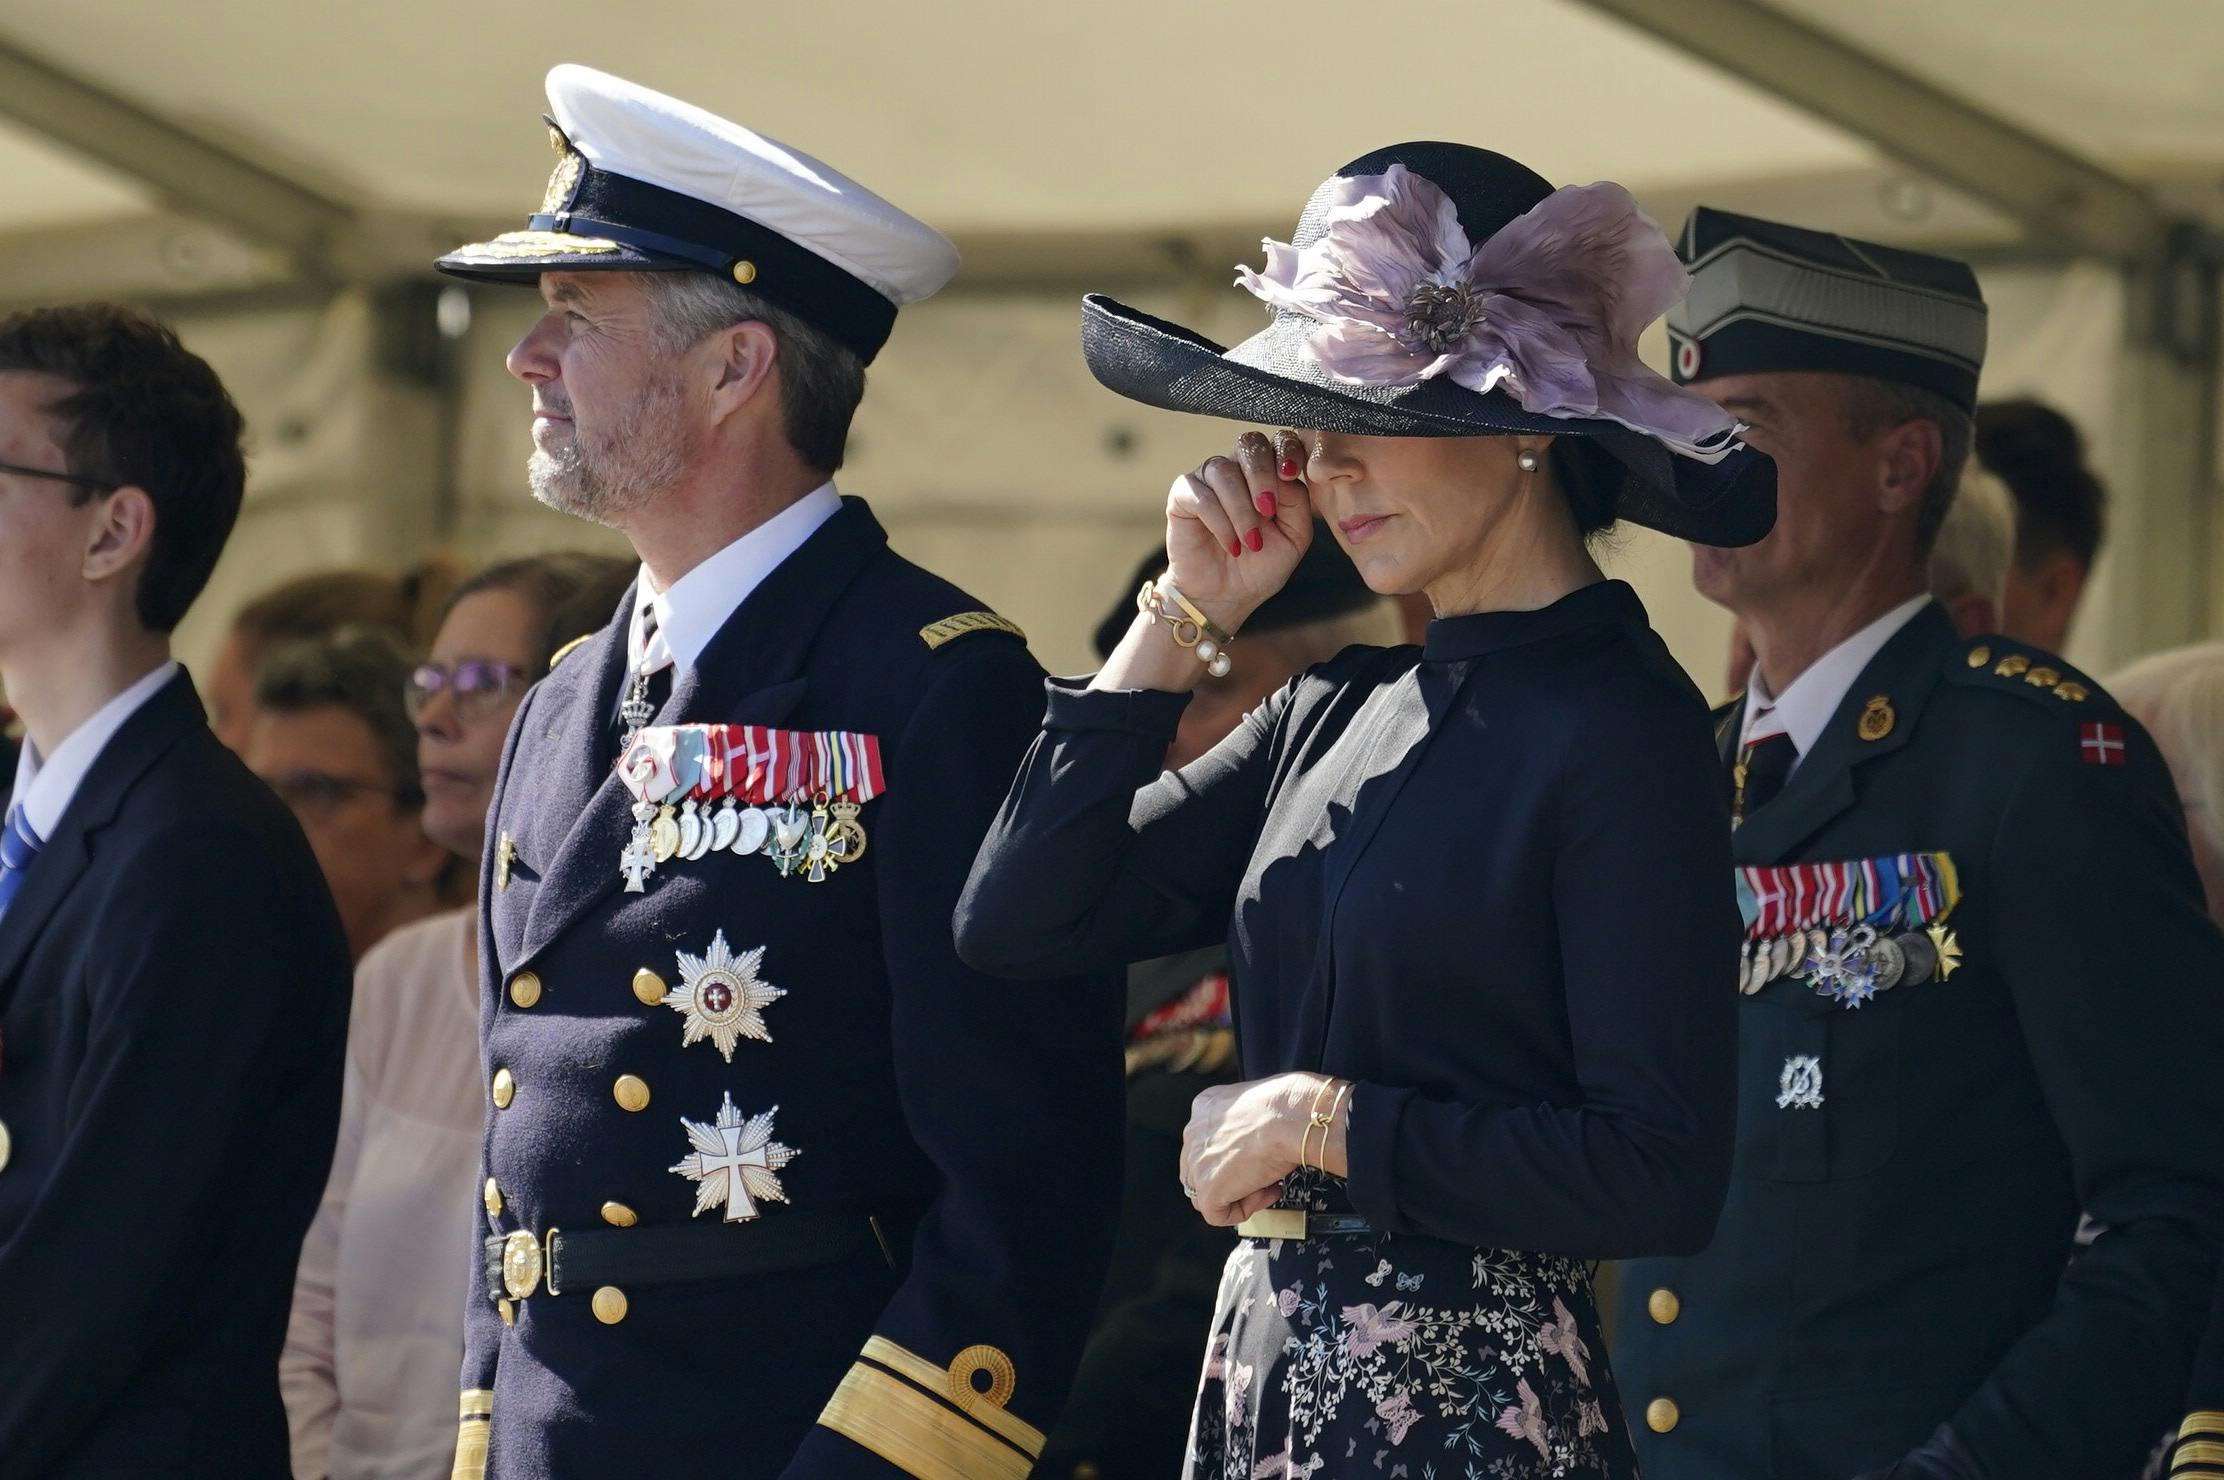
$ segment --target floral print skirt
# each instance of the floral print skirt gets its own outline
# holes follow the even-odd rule
[[[1562,1257],[1463,1247],[1432,1238],[1372,1234],[1239,1243],[1225,1265],[1190,1437],[1184,1480],[1336,1480],[1349,1476],[1404,1480],[1635,1480],[1637,1469],[1607,1366],[1586,1266]],[[1313,1209],[1341,1211],[1341,1185],[1333,1182],[1304,1190]]]

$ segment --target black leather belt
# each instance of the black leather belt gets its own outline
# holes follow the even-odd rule
[[[745,1228],[714,1224],[550,1231],[542,1238],[523,1231],[484,1240],[488,1299],[523,1299],[541,1289],[550,1295],[608,1285],[627,1287],[731,1278],[832,1264],[867,1257],[885,1260],[892,1269],[905,1264],[916,1219],[782,1210]]]
[[[1239,1237],[1254,1239],[1287,1239],[1302,1240],[1325,1236],[1367,1236],[1375,1231],[1364,1216],[1353,1213],[1331,1214],[1309,1213],[1299,1209],[1269,1209],[1259,1212],[1235,1227]]]

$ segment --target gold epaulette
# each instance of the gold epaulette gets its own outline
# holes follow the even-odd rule
[[[589,633],[574,638],[557,648],[551,655],[548,666],[551,671],[566,657],[578,648],[590,641],[597,634]]]
[[[2095,698],[2097,686],[2057,657],[2035,650],[2027,650],[1994,636],[1963,643],[1948,662],[1948,677],[1959,683],[2015,691],[2033,698],[2051,697],[2064,703],[2079,704]]]
[[[918,1480],[1026,1480],[1044,1446],[1044,1435],[1005,1408],[1017,1385],[1011,1359],[992,1345],[965,1348],[945,1369],[881,1336],[872,1336],[818,1419],[818,1423],[854,1441]],[[987,1376],[987,1389],[975,1387],[976,1377]]]
[[[2212,1409],[2192,1412],[2185,1418],[2170,1456],[2171,1467],[2168,1473],[2171,1478],[2224,1473],[2224,1413]]]
[[[1026,641],[1026,635],[1022,629],[1007,619],[989,611],[973,611],[950,616],[922,627],[919,634],[928,649],[936,649],[960,637],[979,632],[1001,632]]]

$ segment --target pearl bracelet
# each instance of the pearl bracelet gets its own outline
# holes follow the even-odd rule
[[[1193,649],[1213,677],[1225,677],[1233,664],[1226,651],[1233,637],[1211,621],[1182,594],[1168,576],[1143,582],[1136,600],[1137,609],[1168,625],[1177,644],[1186,649]]]

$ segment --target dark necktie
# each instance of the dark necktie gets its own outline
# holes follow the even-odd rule
[[[0,830],[0,913],[4,911],[19,889],[43,843],[29,824],[21,804],[16,802],[7,809],[3,826]]]
[[[1779,730],[1748,743],[1738,758],[1735,775],[1737,786],[1737,816],[1741,820],[1768,803],[1781,791],[1798,757],[1797,747],[1787,732]]]

